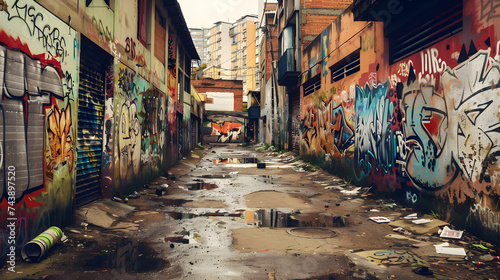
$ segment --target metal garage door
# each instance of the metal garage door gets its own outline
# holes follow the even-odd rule
[[[100,179],[103,138],[103,127],[104,105],[105,100],[104,73],[103,69],[98,62],[82,49],[78,103],[78,147],[77,170],[76,195],[76,205],[81,205],[101,197]]]

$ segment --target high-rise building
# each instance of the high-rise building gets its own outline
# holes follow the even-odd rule
[[[207,67],[204,71],[203,76],[215,79],[231,79],[231,39],[229,35],[229,31],[231,27],[231,23],[219,21],[215,23],[213,27],[209,31],[206,41],[206,61]]]
[[[257,59],[258,59],[256,43],[257,38],[256,33],[256,27],[258,19],[257,15],[246,15],[237,20],[232,26],[229,32],[232,41],[231,50],[231,76],[236,80],[243,80],[243,102],[246,102],[247,92],[255,90],[257,86],[257,80],[256,73],[258,72]]]
[[[210,31],[210,29],[206,28],[189,28],[189,29],[193,42],[198,53],[200,58],[200,61],[193,61],[193,67],[200,67],[202,63],[206,63],[207,59],[207,43],[208,35]]]

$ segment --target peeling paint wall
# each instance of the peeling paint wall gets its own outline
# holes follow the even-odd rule
[[[462,31],[394,63],[389,62],[389,40],[384,37],[383,22],[369,22],[355,21],[349,8],[304,50],[302,64],[305,85],[314,77],[321,76],[321,88],[310,94],[301,93],[303,104],[302,109],[301,154],[321,164],[335,173],[348,178],[361,185],[374,187],[378,191],[391,192],[404,203],[429,211],[439,213],[442,217],[487,239],[500,243],[499,177],[500,173],[500,114],[500,70],[498,9],[480,0],[467,0],[463,6],[463,27]],[[359,71],[337,81],[331,81],[331,71],[345,58],[359,50],[360,62]]]

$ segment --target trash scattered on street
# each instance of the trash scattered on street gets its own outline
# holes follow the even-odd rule
[[[449,243],[447,242],[437,245],[434,245],[436,249],[436,252],[440,254],[456,255],[461,256],[466,256],[466,253],[464,248],[454,247],[449,247]]]
[[[433,220],[431,219],[416,219],[418,220],[414,220],[411,222],[418,225],[430,223]]]
[[[413,213],[413,214],[408,215],[403,218],[406,220],[411,220],[419,218],[417,217],[417,213]]]
[[[37,236],[32,240],[27,243],[22,247],[21,254],[23,260],[29,262],[38,262],[47,251],[53,247],[55,243],[59,241],[64,235],[60,228],[52,226]]]
[[[340,192],[346,195],[355,195],[359,194],[359,192],[361,189],[361,187],[358,187],[352,190],[341,190]]]
[[[447,226],[446,226],[441,230],[440,235],[440,237],[446,238],[461,239],[463,234],[463,231],[453,230],[451,229]]]
[[[424,266],[411,270],[415,273],[421,275],[433,275],[433,272],[427,267],[425,266]]]
[[[136,199],[140,198],[140,194],[136,191],[134,191],[134,193],[129,195],[128,198],[131,198]]]
[[[374,221],[378,223],[387,223],[391,222],[391,220],[385,217],[370,217],[370,220]]]

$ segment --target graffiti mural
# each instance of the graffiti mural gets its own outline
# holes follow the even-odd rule
[[[77,40],[77,33],[65,23],[61,21],[34,1],[24,0],[6,1],[6,9],[0,11],[0,93],[2,97],[0,101],[0,174],[0,217],[0,251],[5,252],[6,245],[7,197],[7,170],[15,170],[15,185],[16,244],[18,248],[51,225],[63,226],[68,223],[72,215],[72,200],[74,189],[76,154],[75,100],[77,95],[77,66],[79,62],[74,44]],[[0,264],[4,256],[0,257]]]
[[[499,86],[500,77],[499,64],[490,59],[490,51],[480,51],[469,59],[453,69],[447,68],[441,76],[442,88],[440,93],[432,85],[426,86],[413,81],[402,89],[402,101],[400,107],[405,109],[405,121],[403,130],[408,150],[405,161],[408,176],[416,186],[424,188],[435,188],[449,185],[458,176],[458,171],[462,172],[470,183],[481,182],[491,182],[489,169],[494,166],[500,153],[499,145],[500,141],[498,111],[500,103],[496,98],[490,98],[500,94]]]
[[[337,154],[345,154],[346,151],[353,147],[354,143],[354,129],[351,125],[351,123],[346,114],[343,101],[337,104],[332,98],[320,102],[319,106],[309,106],[304,117],[302,125],[302,142],[306,149],[312,149],[318,152],[332,155]]]
[[[113,100],[116,112],[115,124],[116,138],[114,158],[115,166],[115,176],[117,180],[114,184],[118,192],[123,193],[131,192],[139,185],[155,176],[163,175],[166,162],[165,156],[166,132],[169,125],[167,119],[172,117],[168,111],[166,95],[155,88],[147,81],[120,63],[117,70],[118,74],[115,78],[116,87]]]
[[[217,142],[228,142],[235,141],[239,139],[242,132],[242,124],[238,122],[229,122],[225,121],[221,124],[214,122],[211,123],[212,131],[211,130],[211,135],[216,136],[218,136]]]
[[[368,174],[372,172],[384,172],[386,175],[396,162],[397,156],[397,137],[395,131],[399,124],[402,118],[399,110],[397,98],[394,92],[388,88],[390,83],[386,82],[371,89],[368,83],[363,90],[360,86],[356,86],[356,102],[355,106],[356,114],[355,151],[354,158],[356,175],[361,178],[362,174]]]

